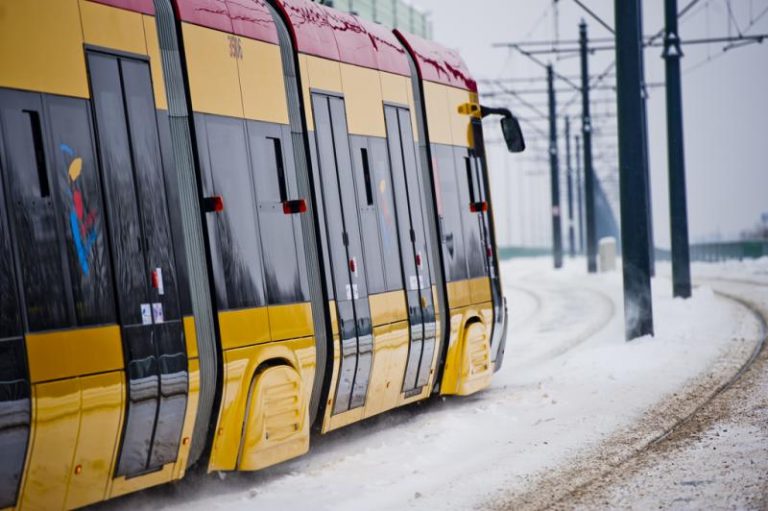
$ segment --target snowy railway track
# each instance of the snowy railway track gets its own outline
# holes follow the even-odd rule
[[[663,403],[643,421],[639,427],[623,432],[607,441],[599,451],[540,481],[527,491],[512,498],[497,502],[493,508],[507,510],[534,510],[594,507],[599,508],[608,506],[607,501],[603,500],[609,481],[621,480],[621,471],[629,471],[628,466],[656,449],[660,449],[665,442],[686,428],[700,432],[704,424],[692,425],[708,407],[736,384],[759,363],[768,364],[768,283],[725,277],[699,278],[699,282],[713,286],[713,292],[719,297],[737,304],[749,312],[759,325],[760,331],[757,341],[747,359],[729,376],[712,390],[711,384],[703,393],[691,392],[676,396]],[[679,415],[670,422],[666,414],[692,399],[696,402],[683,415]],[[762,295],[762,302],[740,287],[767,289]],[[649,425],[657,426],[657,430],[651,434],[640,432]],[[635,442],[627,447],[627,442],[639,438]],[[701,420],[705,425],[713,420]],[[658,430],[658,424],[667,422]],[[591,495],[601,492],[599,497]]]
[[[257,473],[236,475],[222,481],[214,477],[192,477],[176,486],[111,503],[108,509],[181,509],[192,511],[263,509],[424,509],[536,509],[567,506],[591,490],[607,471],[627,472],[626,462],[652,450],[651,443],[695,411],[703,396],[711,395],[751,357],[758,325],[744,307],[702,288],[688,303],[672,299],[658,288],[655,299],[659,318],[657,338],[625,344],[620,311],[621,283],[617,275],[586,276],[574,267],[553,273],[544,260],[509,262],[504,279],[515,283],[504,288],[510,303],[510,329],[505,363],[489,389],[469,397],[438,399],[394,411],[325,436],[315,438],[309,455]],[[761,288],[719,283],[725,293],[761,295]],[[657,446],[671,443],[657,439]]]

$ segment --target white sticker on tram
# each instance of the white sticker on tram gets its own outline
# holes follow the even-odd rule
[[[144,325],[148,325],[152,324],[152,316],[151,307],[149,303],[142,303],[140,307],[141,307],[141,311],[142,323]]]
[[[152,303],[152,312],[153,318],[155,323],[164,323],[164,316],[163,307],[162,303]]]

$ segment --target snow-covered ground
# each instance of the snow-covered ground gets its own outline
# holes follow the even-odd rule
[[[566,261],[566,268],[555,273],[548,258],[511,260],[504,264],[503,273],[511,316],[505,363],[489,390],[467,398],[449,398],[398,410],[313,440],[309,455],[254,474],[231,475],[224,480],[211,476],[179,484],[178,491],[146,494],[113,503],[113,507],[128,509],[322,509],[345,510],[374,509],[469,509],[508,504],[510,496],[531,491],[539,480],[625,432],[632,432],[652,411],[699,386],[703,377],[711,387],[730,376],[749,356],[759,336],[759,324],[745,308],[714,293],[706,284],[696,289],[692,300],[673,300],[663,264],[654,285],[655,336],[625,343],[620,272],[586,276],[584,260]],[[694,266],[694,274],[713,278],[768,279],[768,258],[754,263]]]

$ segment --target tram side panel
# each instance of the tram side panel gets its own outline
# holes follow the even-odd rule
[[[299,213],[285,211],[284,204],[299,199],[282,65],[274,25],[266,41],[258,40],[205,26],[207,19],[195,22],[182,21],[182,32],[204,196],[221,196],[224,210],[207,215],[224,372],[222,393],[208,470],[255,470],[304,453],[309,448],[309,403],[315,372],[315,342]],[[262,14],[270,20],[270,14],[264,6]]]
[[[165,102],[162,76],[156,63],[157,43],[152,16],[91,2],[41,0],[37,2],[15,2],[6,7],[0,45],[0,173],[3,179],[5,242],[11,253],[3,270],[4,296],[13,297],[15,312],[4,306],[3,336],[23,334],[24,344],[3,342],[4,348],[14,345],[3,365],[14,365],[16,376],[11,395],[23,397],[12,430],[25,455],[4,458],[3,469],[12,464],[10,484],[4,484],[0,506],[41,507],[77,507],[183,476],[188,440],[194,415],[196,366],[193,345],[185,340],[185,324],[189,324],[185,273],[174,250],[172,208],[167,205],[168,162],[160,154]],[[106,90],[88,71],[104,62],[116,72],[120,82],[110,100],[118,101],[124,114],[119,120],[98,115],[99,108],[109,106],[96,98]],[[115,191],[113,175],[118,171],[135,183],[128,196]],[[130,149],[121,155],[109,150],[110,144]],[[5,423],[0,422],[0,437],[5,436]],[[155,126],[152,130],[136,129],[139,125]],[[26,423],[28,440],[20,439]]]

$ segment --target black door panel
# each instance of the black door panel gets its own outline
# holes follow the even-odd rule
[[[410,337],[409,351],[402,390],[408,395],[418,394],[428,382],[435,345],[436,322],[432,290],[432,274],[426,235],[426,218],[423,203],[423,187],[417,161],[409,111],[405,108],[385,106],[385,114],[392,178],[397,216],[404,278],[409,315]]]
[[[188,381],[186,353],[177,285],[174,248],[171,232],[156,113],[148,63],[94,52],[88,54],[88,59],[113,259],[116,275],[119,317],[122,329],[128,386],[127,410],[116,474],[130,476],[157,469],[176,459],[186,407]]]
[[[338,413],[365,405],[372,361],[373,341],[364,256],[359,215],[346,121],[344,101],[337,97],[313,93],[312,101],[316,132],[316,141],[320,190],[317,195],[322,197],[322,209],[331,274],[328,280],[333,282],[341,339],[341,363],[333,412]]]

